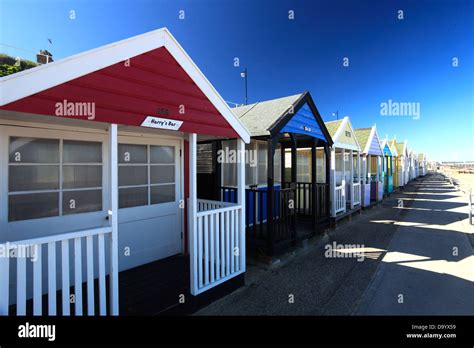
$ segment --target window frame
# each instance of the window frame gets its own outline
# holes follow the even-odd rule
[[[183,143],[179,140],[166,138],[140,137],[129,135],[118,135],[118,145],[122,144],[135,145],[143,145],[147,146],[147,163],[140,163],[136,165],[147,165],[147,184],[137,185],[118,186],[118,190],[125,187],[148,187],[148,205],[141,205],[119,208],[119,210],[130,210],[148,207],[154,207],[166,204],[174,204],[182,199],[182,188],[183,184],[181,174],[183,163],[182,163],[184,156],[180,156],[180,151]],[[174,162],[173,164],[175,168],[174,178],[175,192],[175,200],[168,202],[151,204],[151,187],[166,185],[170,185],[171,183],[150,184],[151,174],[151,166],[159,164],[150,164],[150,146],[174,146]],[[119,167],[124,163],[118,163]],[[171,164],[161,164],[162,165],[172,165]]]
[[[262,163],[258,161],[260,145],[265,147],[268,143],[264,140],[255,139],[251,139],[250,144],[245,144],[251,146],[247,147],[246,146],[246,150],[253,150],[257,151],[256,164],[252,169],[254,177],[254,182],[250,184],[246,180],[245,185],[246,188],[250,188],[250,186],[254,186],[258,188],[267,187],[267,180],[263,183],[259,183],[259,169]],[[233,185],[224,185],[224,179],[225,171],[224,167],[226,164],[222,162],[220,173],[222,180],[222,186],[229,187],[233,187],[237,188],[237,184]],[[280,169],[276,175],[278,175],[280,180],[274,182],[274,185],[277,186],[281,185],[281,166]],[[274,159],[276,156],[276,152],[280,150],[280,157],[283,153],[283,148],[280,143],[275,150]],[[266,152],[264,163],[265,171],[266,176],[268,166],[267,161],[268,152]],[[236,140],[234,139],[230,139],[228,140],[224,140],[222,148],[224,149],[224,142],[229,141]],[[237,172],[236,174],[236,181],[237,179]],[[276,165],[274,162],[274,168]],[[246,172],[247,170],[247,164],[246,166]]]
[[[86,129],[43,128],[36,126],[24,127],[15,124],[13,125],[2,123],[0,126],[0,148],[4,149],[0,154],[0,163],[4,164],[0,168],[0,189],[0,220],[8,224],[23,224],[41,220],[44,221],[50,219],[73,219],[84,214],[102,214],[106,209],[109,204],[109,189],[107,184],[107,174],[109,170],[107,160],[108,156],[107,141],[107,135],[98,130],[92,129]],[[9,187],[9,169],[11,164],[9,160],[10,139],[13,137],[41,139],[53,139],[59,141],[59,149],[60,155],[59,162],[54,164],[59,166],[59,189],[54,189],[38,190],[18,191],[18,194],[56,192],[58,193],[58,215],[9,221],[9,198],[10,194]],[[102,168],[102,174],[101,176],[102,186],[97,188],[83,188],[63,189],[62,176],[62,168],[64,164],[62,162],[63,144],[64,140],[91,142],[96,142],[101,144]],[[63,192],[95,190],[101,189],[102,206],[101,210],[86,212],[81,212],[70,214],[63,214]],[[88,163],[77,163],[81,165],[85,165]],[[65,165],[70,165],[73,163],[68,163]]]

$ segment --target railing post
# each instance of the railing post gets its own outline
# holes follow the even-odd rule
[[[330,149],[330,192],[331,212],[331,216],[335,217],[336,213],[335,214],[336,208],[336,180],[335,176],[336,166],[336,151],[334,147]]]
[[[197,221],[197,171],[196,173],[197,165],[197,154],[196,150],[197,146],[197,134],[192,132],[189,136],[189,188],[188,221],[190,264],[190,284],[191,294],[195,295],[198,289],[198,264],[196,259],[197,251],[197,240],[196,235]]]
[[[237,142],[238,155],[237,172],[237,202],[240,207],[240,211],[238,211],[238,234],[240,248],[239,252],[240,262],[240,269],[245,271],[246,267],[246,248],[245,239],[246,235],[245,230],[245,203],[246,205],[245,196],[245,144],[242,139],[238,139]]]
[[[110,169],[110,204],[111,208],[109,212],[110,216],[112,231],[110,235],[110,315],[119,315],[119,309],[118,262],[118,128],[117,124],[111,124],[109,127],[109,151],[110,159],[109,163]]]

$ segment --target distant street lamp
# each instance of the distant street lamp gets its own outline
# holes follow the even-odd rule
[[[242,73],[241,71],[241,77],[245,79],[245,104],[246,106],[248,102],[247,89],[247,78],[248,72],[247,74],[247,69],[246,67]]]
[[[332,116],[337,118],[335,119],[338,120],[338,111],[336,111],[332,113]]]

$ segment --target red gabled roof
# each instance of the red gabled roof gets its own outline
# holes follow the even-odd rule
[[[76,103],[91,102],[95,104],[95,121],[140,126],[147,116],[152,116],[183,121],[179,131],[227,137],[241,137],[244,129],[225,103],[186,54],[179,51],[180,46],[173,46],[171,53],[168,49],[171,39],[165,38],[164,43],[157,48],[143,52],[126,60],[116,61],[105,67],[91,71],[58,84],[57,76],[55,85],[24,97],[15,91],[11,91],[13,95],[5,98],[17,99],[0,107],[0,109],[59,117],[72,117],[70,116],[56,116],[57,103],[71,102]],[[34,75],[27,76],[28,71],[24,71],[23,80],[32,79],[33,83],[43,84],[42,79],[50,77],[42,71],[42,78],[34,80]],[[93,59],[97,52],[86,57],[81,57],[83,64],[99,65]],[[185,60],[185,68],[175,59],[178,53],[180,59],[189,58],[189,62]],[[8,88],[7,83],[14,75],[2,79],[2,88]],[[61,64],[57,61],[34,69],[47,69],[48,65]],[[75,115],[77,119],[87,119],[87,115]],[[16,80],[16,85],[12,84],[12,88],[22,88]],[[58,67],[65,71],[65,65]],[[51,69],[51,74],[56,73],[55,69]],[[109,55],[117,56],[113,51]],[[31,74],[39,73],[32,70]],[[96,59],[105,59],[103,56]]]

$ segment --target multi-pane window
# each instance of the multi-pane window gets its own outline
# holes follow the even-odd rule
[[[268,169],[268,148],[266,142],[257,142],[255,148],[258,149],[257,157],[257,161],[258,185],[267,185]],[[278,143],[274,155],[274,183],[277,184],[281,182],[281,147]]]
[[[213,143],[205,143],[203,144],[197,144],[197,173],[202,174],[212,174],[214,171],[214,161],[213,157],[214,153],[213,148]]]
[[[175,147],[171,146],[151,145],[119,144],[118,148],[119,164],[119,208],[123,208],[130,207],[172,202],[176,200],[175,193],[175,180],[176,176],[175,159]]]
[[[297,152],[297,182],[311,182],[311,150],[309,149],[298,149]]]
[[[311,182],[312,161],[311,160],[311,149],[307,148],[302,148],[297,150],[297,182]],[[324,149],[320,148],[316,148],[316,175],[317,183],[326,183],[326,161]],[[287,154],[286,161],[291,164],[291,149],[287,149],[286,156]],[[291,176],[291,169],[290,167],[287,173],[289,179]],[[341,180],[340,173],[339,171],[339,180]]]
[[[267,160],[267,142],[252,140],[251,143],[246,145],[246,176],[245,185],[267,185]],[[228,161],[233,159],[237,160],[237,154],[234,158],[225,156],[222,158],[225,160],[222,164],[223,170],[223,186],[237,186],[237,167],[235,161]],[[274,157],[274,180],[275,184],[281,182],[281,148],[278,143]],[[236,140],[222,141],[222,149],[225,151],[236,151]]]
[[[236,163],[237,157],[236,150],[237,146],[235,140],[231,140],[227,141],[222,141],[222,155],[218,157],[221,162],[223,173],[223,186],[237,186],[237,168]]]
[[[317,148],[316,153],[316,161],[317,166],[316,167],[317,171],[316,175],[317,175],[316,179],[317,183],[326,183],[326,158],[325,154],[324,149],[320,148]]]
[[[274,183],[280,183],[281,181],[281,148],[280,144],[278,144],[276,150],[275,148],[274,161]]]
[[[102,144],[97,142],[19,137],[11,137],[9,145],[8,192],[8,221],[14,221],[64,215],[102,210]]]
[[[346,150],[344,153],[344,158],[343,156],[344,164],[344,178],[346,183],[350,183],[351,179],[352,181],[351,174],[351,165],[353,165],[352,162],[353,157],[351,156],[350,152]]]
[[[246,176],[245,181],[246,185],[253,185],[257,184],[256,179],[257,181],[257,148],[256,143],[255,141],[251,141],[251,143],[245,145],[246,151],[246,165],[245,172]]]
[[[263,185],[267,184],[267,167],[268,169],[267,162],[268,157],[267,152],[267,143],[265,142],[259,142],[257,143],[258,149],[257,158],[258,184]]]

